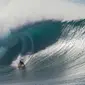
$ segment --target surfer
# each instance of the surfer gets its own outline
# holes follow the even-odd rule
[[[25,63],[24,65],[23,59],[21,59],[18,65],[18,68],[24,69],[25,67]]]

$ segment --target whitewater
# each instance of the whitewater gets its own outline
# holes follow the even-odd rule
[[[83,0],[80,1],[74,0],[27,0],[0,0],[0,85],[85,85],[85,10],[85,1]],[[24,69],[17,69],[18,65],[19,62],[21,57],[26,58],[26,68]]]

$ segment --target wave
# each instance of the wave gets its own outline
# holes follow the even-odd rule
[[[0,84],[8,85],[12,84],[12,85],[16,83],[16,85],[26,85],[32,85],[36,84],[37,85],[41,84],[46,85],[68,85],[66,84],[75,85],[81,85],[85,84],[85,70],[84,72],[85,64],[85,49],[84,51],[85,46],[84,41],[85,43],[85,13],[84,11],[85,7],[83,4],[75,3],[71,1],[67,0],[49,0],[51,1],[45,0],[36,0],[38,1],[30,0],[13,0],[9,1],[9,0],[5,3],[5,1],[1,2],[0,3],[3,3],[1,7],[4,9],[0,9]],[[22,70],[12,68],[14,67],[9,66],[21,56],[23,57],[29,57],[29,59],[28,63],[26,65],[26,69]],[[30,58],[29,53],[31,53]],[[17,64],[16,61],[15,64]]]
[[[1,67],[0,68],[3,70],[0,70],[3,75],[3,77],[0,73],[0,77],[1,81],[0,82],[4,80],[5,81],[14,83],[15,82],[20,82],[22,81],[23,83],[29,81],[28,84],[29,82],[33,83],[32,81],[39,81],[39,79],[42,83],[42,80],[45,84],[49,83],[48,79],[53,82],[53,81],[57,83],[55,84],[63,84],[63,82],[71,84],[72,83],[77,83],[84,82],[84,57],[85,52],[84,49],[85,43],[84,45],[85,29],[85,24],[84,26],[85,20],[73,21],[67,22],[48,20],[46,21],[37,22],[33,24],[29,24],[21,26],[21,28],[16,30],[12,30],[9,36],[4,39],[2,39],[1,47],[2,57],[0,57],[0,63]],[[19,54],[23,56],[23,57],[28,56],[27,52],[32,52],[31,58],[29,60],[27,64],[26,69],[25,71],[19,71],[19,72],[14,70],[10,67],[9,66],[12,62],[14,60],[19,56]],[[4,71],[4,64],[6,69]],[[12,80],[12,81],[9,80],[13,79]],[[7,76],[6,74],[7,72]],[[38,83],[40,82],[36,82]]]
[[[58,40],[58,39],[61,34],[61,29],[62,25],[61,23],[63,22],[57,21],[53,21],[49,20],[51,21],[46,21],[38,22],[34,24],[30,25],[29,24],[24,26],[21,27],[23,28],[16,30],[12,30],[10,35],[6,39],[2,40],[1,46],[2,46],[6,49],[8,49],[7,53],[3,56],[4,57],[1,59],[2,63],[1,61],[0,63],[6,64],[7,65],[8,61],[4,63],[3,62],[2,60],[3,59],[4,61],[5,56],[7,56],[11,57],[10,60],[11,58],[14,59],[10,56],[14,56],[12,55],[16,56],[20,54],[23,55],[27,53],[27,52],[31,52],[34,53],[42,49],[43,49],[53,43],[57,40]],[[11,59],[10,61],[12,61]],[[59,29],[56,29],[57,28]],[[16,51],[13,51],[14,50]]]

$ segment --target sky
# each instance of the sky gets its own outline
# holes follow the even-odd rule
[[[85,0],[71,0],[71,1],[83,4],[85,4]]]
[[[3,34],[7,32],[8,30],[8,33],[10,29],[17,28],[16,26],[19,26],[24,24],[25,23],[29,22],[33,22],[45,19],[47,20],[50,19],[59,20],[57,19],[62,20],[72,20],[81,19],[85,19],[85,5],[79,4],[77,4],[69,1],[73,1],[71,0],[0,0],[0,34]]]
[[[0,10],[3,10],[3,7],[6,7],[10,1],[11,0],[0,0]]]

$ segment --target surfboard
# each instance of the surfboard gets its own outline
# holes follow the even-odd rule
[[[18,69],[20,68],[18,67],[19,65],[20,60],[23,59],[23,62],[25,66],[26,66],[26,65],[29,61],[32,56],[31,55],[27,55],[22,57],[21,56],[20,54],[15,61],[14,59],[11,64],[12,67]]]

